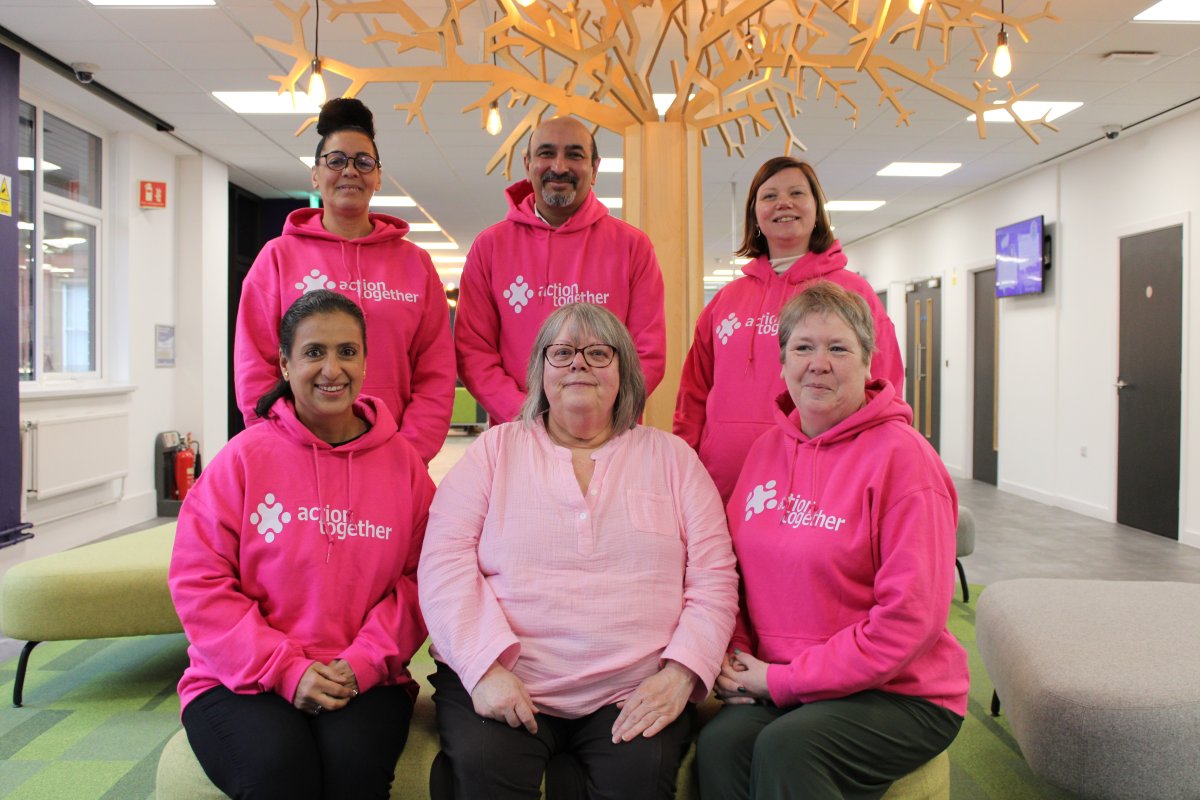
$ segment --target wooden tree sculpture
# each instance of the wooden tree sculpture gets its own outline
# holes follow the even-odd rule
[[[981,31],[1004,24],[1028,42],[1028,26],[1041,19],[1057,21],[1048,2],[1041,12],[1023,17],[1008,16],[978,0],[928,0],[916,16],[902,0],[588,0],[490,0],[466,19],[468,8],[485,0],[446,0],[431,21],[406,0],[326,0],[330,21],[347,14],[368,16],[372,32],[363,44],[391,43],[397,52],[428,55],[428,65],[367,68],[321,56],[322,71],[345,77],[351,84],[342,96],[354,96],[370,83],[415,84],[413,100],[396,106],[428,131],[422,105],[438,82],[466,82],[484,85],[481,95],[463,111],[480,110],[481,128],[493,103],[524,111],[487,164],[489,174],[501,165],[511,179],[514,159],[527,134],[548,114],[570,114],[624,136],[624,217],[650,234],[663,267],[668,293],[668,376],[648,406],[647,419],[668,428],[683,356],[702,298],[700,147],[718,139],[730,155],[744,156],[747,140],[780,126],[786,135],[785,152],[805,148],[794,124],[802,102],[831,98],[854,125],[870,95],[896,112],[896,126],[909,125],[915,111],[904,103],[901,90],[924,89],[976,115],[979,137],[986,137],[985,111],[1004,109],[1035,144],[1039,127],[1057,130],[1046,118],[1026,121],[1017,114],[1013,104],[1028,97],[1036,85],[1019,90],[1011,81],[996,87],[988,77],[965,78],[961,87],[939,78],[949,64],[956,32],[972,41],[974,72],[978,74],[991,55]],[[271,76],[282,91],[293,91],[316,55],[307,48],[302,24],[309,5],[293,9],[280,0],[274,5],[291,20],[291,42],[258,35],[255,41],[294,59],[288,75]],[[662,116],[654,103],[655,90],[675,96]],[[925,57],[925,69],[913,69],[912,50]],[[466,30],[483,27],[482,40],[468,40]],[[923,46],[934,35],[941,47]]]

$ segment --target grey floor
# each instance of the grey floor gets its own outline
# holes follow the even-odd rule
[[[962,560],[969,582],[986,585],[1001,580],[1020,577],[1046,577],[1088,579],[1181,581],[1200,583],[1200,550],[1142,531],[1102,521],[1009,494],[978,481],[956,480],[961,504],[971,509],[977,521],[976,551]],[[429,467],[435,482],[459,459],[474,437],[452,434],[442,451]],[[0,661],[16,656],[22,643],[0,637]],[[158,524],[164,520],[151,520],[114,536]]]
[[[1005,493],[986,483],[962,479],[956,482],[961,505],[971,508],[977,522],[976,552],[962,559],[969,582],[987,585],[1000,580],[1022,577],[1200,582],[1200,550],[1153,534],[1103,521]]]

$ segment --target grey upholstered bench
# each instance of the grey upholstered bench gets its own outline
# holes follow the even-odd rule
[[[1036,774],[1083,797],[1110,800],[1141,798],[1167,800],[1200,797],[1200,679],[1200,584],[1082,580],[1020,579],[994,583],[982,593],[977,606],[977,646],[1025,759]]]

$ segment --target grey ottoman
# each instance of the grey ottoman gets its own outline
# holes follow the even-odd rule
[[[1019,579],[994,583],[982,593],[977,606],[977,646],[1025,758],[1034,773],[1085,798],[1169,800],[1200,797],[1200,584],[1079,580]]]

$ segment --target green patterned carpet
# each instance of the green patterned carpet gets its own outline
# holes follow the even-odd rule
[[[148,800],[153,797],[155,771],[160,750],[178,728],[179,705],[174,686],[186,663],[186,645],[182,634],[109,640],[45,643],[34,649],[21,710],[10,707],[16,659],[0,664],[0,797],[16,800]],[[972,680],[968,717],[951,750],[953,800],[1013,800],[1075,797],[1035,777],[1026,766],[1004,716],[994,720],[988,712],[992,688],[975,648],[975,607],[956,600],[951,609],[950,628],[969,651]],[[982,587],[972,586],[972,599],[976,598]]]

